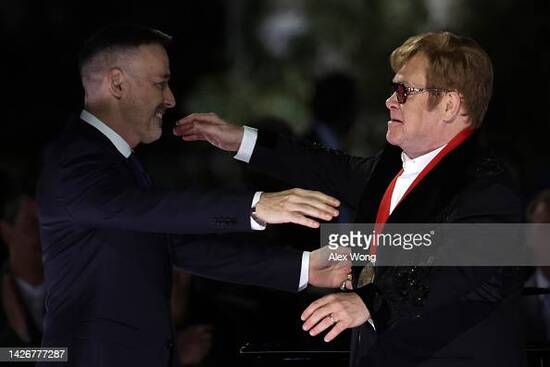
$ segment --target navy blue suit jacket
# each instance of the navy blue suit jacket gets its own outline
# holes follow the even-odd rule
[[[220,241],[217,236],[203,234],[250,231],[250,206],[253,193],[201,192],[156,190],[152,187],[145,173],[137,165],[126,159],[104,135],[87,123],[77,119],[45,151],[43,167],[38,189],[41,235],[47,290],[43,346],[69,347],[69,365],[112,366],[169,366],[173,350],[173,336],[170,315],[171,274],[173,265],[203,276],[239,283],[259,285],[290,291],[297,291],[300,270],[301,252]]]

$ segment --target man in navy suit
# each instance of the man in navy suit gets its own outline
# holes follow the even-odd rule
[[[170,288],[173,264],[197,274],[222,280],[265,286],[295,292],[309,284],[328,287],[339,287],[349,271],[347,266],[330,266],[323,262],[319,250],[311,253],[223,242],[216,237],[203,237],[207,234],[262,229],[265,224],[291,222],[316,228],[320,224],[313,218],[327,220],[337,215],[338,201],[319,192],[296,189],[278,193],[246,193],[170,191],[154,189],[132,149],[141,143],[150,143],[160,138],[163,113],[176,104],[169,86],[169,62],[165,47],[170,38],[157,30],[132,26],[118,26],[103,30],[89,40],[81,53],[80,70],[85,93],[85,107],[80,116],[46,150],[38,192],[40,225],[47,293],[43,341],[44,347],[68,347],[69,366],[167,366],[173,364],[173,336],[170,315]]]

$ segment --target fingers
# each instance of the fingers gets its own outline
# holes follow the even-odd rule
[[[298,203],[290,203],[286,206],[289,210],[295,213],[299,213],[307,216],[325,220],[328,221],[332,219],[333,217],[337,216],[338,212],[337,210],[334,210],[327,206],[326,208],[322,209],[315,206],[309,203],[303,202]]]
[[[200,135],[198,127],[202,125],[203,128],[205,124],[219,124],[221,120],[216,114],[210,113],[193,113],[177,121],[173,129],[173,133],[177,136],[181,136],[185,140],[189,140],[189,137],[196,135]]]
[[[337,306],[336,302],[331,302],[317,308],[315,310],[305,321],[303,327],[304,331],[309,331],[310,336],[316,336],[329,328],[333,326],[331,330],[325,335],[324,340],[325,342],[329,342],[347,328],[347,323],[342,320],[346,316],[341,312],[336,312]],[[331,296],[331,295],[324,297],[326,302]],[[306,313],[307,309],[303,312]],[[321,299],[317,301],[323,300]]]
[[[214,113],[193,113],[177,121],[176,124],[177,127],[184,127],[196,121],[211,122],[219,122],[220,120],[218,116]]]
[[[185,141],[206,141],[218,148],[227,151],[238,151],[244,135],[244,127],[229,123],[223,120],[213,113],[202,114],[194,113],[178,121],[173,129],[174,135],[179,136]]]
[[[340,205],[339,200],[320,192],[296,188],[296,189],[289,190],[289,196],[288,198],[291,203],[301,204],[305,205],[301,208],[305,211],[304,213],[308,215],[312,215],[321,219],[326,219],[318,216],[325,213],[333,217],[338,216],[339,212],[334,208]]]
[[[348,289],[352,289],[352,280],[350,272],[351,272],[351,267],[346,266],[343,266],[334,268],[333,272],[337,272],[338,276],[338,281],[336,285],[342,290]]]
[[[346,328],[342,322],[337,322],[331,330],[325,335],[324,340],[325,342],[329,342],[331,341],[343,331],[346,329]]]
[[[289,222],[313,228],[318,228],[320,224],[317,219],[328,221],[339,214],[337,210],[332,205],[340,204],[338,200],[322,193],[307,190],[297,189],[287,190],[287,191],[272,193],[263,193],[259,201],[256,206],[256,215],[263,221],[270,224],[285,223]]]
[[[173,131],[174,135],[179,136],[180,136],[186,140],[188,140],[185,138],[188,138],[192,136],[198,136],[202,135],[201,129],[200,128],[202,124],[200,121],[190,121],[189,123],[174,126]]]
[[[309,334],[312,336],[316,336],[328,329],[332,327],[326,335],[325,334],[324,341],[326,342],[330,342],[343,331],[347,328],[342,320],[339,319],[340,314],[335,312],[331,312],[320,320],[314,327],[309,330]],[[325,309],[329,309],[326,306]],[[304,330],[306,330],[304,325]],[[321,311],[322,309],[318,310]]]
[[[317,201],[324,203],[332,207],[339,207],[340,205],[340,201],[334,197],[330,196],[318,191],[295,189],[296,190],[301,193],[306,197],[311,197],[317,199]]]
[[[288,222],[304,226],[315,229],[320,227],[320,223],[314,220],[303,215],[297,214],[298,213],[294,213],[289,215]]]
[[[330,327],[339,323],[336,315],[333,313],[329,313],[326,317],[322,318],[314,327],[309,330],[309,334],[312,336],[316,336]]]
[[[351,290],[353,289],[352,281],[348,279],[349,280],[342,281],[340,287],[338,288],[342,291]]]
[[[301,316],[301,320],[304,321],[308,319],[316,310],[331,302],[333,299],[333,295],[328,295],[318,299],[310,304],[303,312]]]
[[[335,208],[340,206],[340,201],[333,197],[325,194],[319,191],[309,190],[299,188],[295,188],[287,191],[290,193],[311,203],[316,203],[321,205],[325,207]]]
[[[325,336],[324,340],[327,342],[331,341],[345,329],[358,326],[366,322],[370,317],[370,313],[361,298],[355,293],[338,293],[329,295],[321,298],[312,303],[302,314],[301,318],[304,322],[303,329],[307,331],[314,336],[326,330],[333,324],[332,328]]]
[[[316,335],[330,326],[334,323],[329,316],[331,316],[335,310],[331,306],[331,304],[328,304],[319,308],[308,317],[305,321],[303,325],[303,330],[309,331],[312,336]],[[333,317],[334,320],[337,321],[334,316]]]

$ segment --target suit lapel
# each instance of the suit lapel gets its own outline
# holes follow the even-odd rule
[[[471,166],[476,156],[478,134],[476,133],[462,144],[445,156],[397,206],[388,219],[388,223],[413,223],[432,222],[442,220],[442,210],[449,205],[451,199],[467,183],[469,176],[465,169]],[[363,193],[360,203],[356,223],[374,223],[380,202],[385,191],[391,181],[402,167],[401,150],[397,147],[386,145],[379,158]]]
[[[457,193],[465,187],[469,179],[469,173],[467,169],[472,166],[473,161],[475,157],[477,134],[474,134],[462,144],[446,155],[418,184],[397,206],[388,219],[388,223],[421,223],[444,222],[446,215],[445,209],[449,207],[452,201],[457,195]]]
[[[450,202],[459,190],[464,187],[468,178],[464,168],[469,167],[474,158],[477,145],[478,134],[474,133],[471,137],[444,157],[397,206],[389,217],[387,223],[421,223],[440,222],[445,220],[445,208],[449,207]],[[363,193],[355,223],[374,223],[378,209],[384,193],[391,181],[402,167],[401,152],[400,148],[387,144],[383,150]],[[377,278],[388,269],[379,265],[376,269]],[[354,279],[358,277],[360,270],[355,269]]]
[[[385,191],[391,181],[399,171],[402,165],[401,156],[401,149],[392,145],[386,144],[375,164],[372,175],[369,179],[361,197],[359,208],[355,222],[358,223],[374,223],[379,206]]]

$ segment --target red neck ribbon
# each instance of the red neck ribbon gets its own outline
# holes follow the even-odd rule
[[[473,134],[474,129],[470,128],[466,128],[456,135],[429,163],[419,174],[409,187],[399,202],[403,201],[404,199],[419,183],[446,155],[457,147]],[[377,213],[374,234],[382,233],[383,228],[390,215],[391,197],[398,177],[403,173],[403,169],[401,169],[389,184],[380,203]],[[372,255],[376,255],[376,241],[373,242],[369,249],[369,253]]]

